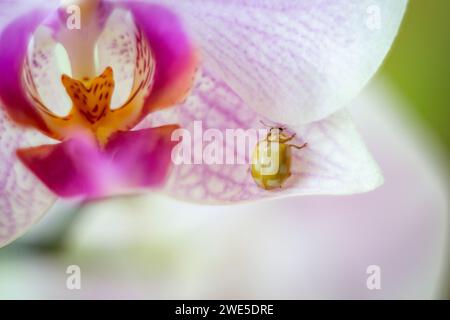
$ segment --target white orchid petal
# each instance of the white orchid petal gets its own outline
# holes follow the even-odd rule
[[[6,115],[4,109],[0,105],[0,248],[18,237],[31,227],[47,210],[56,199],[17,159],[15,153],[17,148],[37,143],[49,142],[37,133],[28,132],[15,126]],[[38,9],[41,12],[51,12],[57,8],[59,1],[53,0],[48,1],[32,0],[16,0],[12,1],[0,1],[0,32],[17,18]]]
[[[21,235],[31,227],[50,207],[54,203],[55,198],[31,172],[25,168],[22,164],[16,157],[15,152],[17,148],[47,142],[49,141],[37,133],[27,132],[14,126],[6,116],[5,113],[0,106],[0,247],[4,246]]]
[[[68,61],[67,53],[63,47],[55,41],[49,28],[42,27],[37,29],[33,36],[32,47],[30,48],[28,57],[31,74],[38,93],[43,104],[56,115],[61,116],[67,116],[72,106],[72,103],[61,81],[61,74],[67,74],[70,69],[70,64],[66,62]]]
[[[99,67],[97,71],[99,74],[108,67],[112,67],[114,71],[115,89],[111,103],[113,109],[124,104],[130,95],[132,88],[134,79],[136,55],[137,55],[136,40],[134,36],[135,30],[135,26],[132,21],[130,16],[123,10],[115,10],[110,16],[106,22],[102,33],[97,41]]]
[[[222,79],[252,107],[261,114],[272,120],[292,125],[302,124],[322,119],[348,104],[358,93],[380,66],[393,41],[404,13],[407,0],[281,0],[217,1],[205,0],[165,0],[160,2],[170,6],[183,17],[195,36],[203,53],[204,63],[209,70]]]
[[[167,192],[174,197],[190,201],[212,203],[223,203],[289,196],[316,194],[349,194],[369,191],[379,186],[383,181],[377,165],[367,151],[350,118],[346,111],[342,111],[324,120],[304,126],[289,127],[300,138],[296,143],[308,142],[308,148],[301,150],[293,150],[294,156],[292,174],[283,188],[275,191],[267,191],[256,186],[249,170],[250,164],[233,165],[219,164],[189,164],[175,165],[167,186]],[[240,129],[261,128],[260,120],[267,120],[260,117],[239,98],[225,83],[213,78],[209,72],[202,70],[192,93],[185,103],[173,111],[167,111],[151,115],[148,122],[141,127],[176,122],[191,132],[191,137],[195,138],[193,121],[202,120],[203,133],[209,128],[219,129],[225,138],[225,129]],[[224,151],[230,147],[230,141],[225,139]],[[199,136],[195,143],[200,144],[203,137]],[[203,142],[203,148],[209,143]]]

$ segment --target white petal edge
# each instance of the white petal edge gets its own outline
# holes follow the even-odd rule
[[[291,125],[299,125],[322,119],[344,107],[359,93],[380,66],[396,35],[406,8],[407,0],[283,0],[277,1],[265,0],[232,1],[210,0],[155,0],[169,6],[183,18],[196,39],[203,55],[205,66],[216,76],[222,79],[252,107],[259,113],[272,120]]]
[[[36,132],[26,131],[15,126],[7,117],[0,105],[0,248],[8,244],[23,234],[42,217],[42,216],[53,204],[56,199],[54,195],[29,171],[22,164],[16,157],[15,152],[17,148],[43,144],[49,142],[49,140]]]
[[[17,128],[9,119],[0,105],[0,248],[8,244],[19,237],[41,218],[44,213],[51,207],[55,200],[54,196],[16,159],[15,152],[17,148],[49,142],[46,138],[36,133]],[[0,31],[20,16],[35,9],[46,10],[50,13],[59,6],[59,1],[55,0],[16,0],[12,1],[2,0],[0,4]]]
[[[248,165],[224,165],[190,164],[174,165],[173,171],[167,184],[166,193],[178,199],[202,203],[217,204],[304,195],[341,195],[365,192],[375,189],[383,183],[383,178],[377,165],[370,155],[353,124],[347,111],[341,111],[324,120],[303,126],[289,127],[299,138],[296,143],[308,142],[309,146],[303,150],[294,150],[293,174],[282,189],[274,191],[267,191],[257,187],[252,178]],[[177,123],[191,132],[193,138],[194,121],[202,121],[203,130],[214,128],[223,132],[227,129],[261,129],[260,120],[269,121],[259,116],[250,108],[223,82],[216,79],[207,70],[201,70],[192,93],[184,104],[170,110],[165,110],[149,116],[139,127],[155,126],[167,123]],[[227,140],[225,148],[230,147]]]

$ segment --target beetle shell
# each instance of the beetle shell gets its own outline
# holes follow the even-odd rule
[[[263,189],[270,190],[282,187],[283,183],[291,176],[291,147],[284,142],[272,141],[269,138],[258,143],[253,153],[251,171],[252,176],[256,184]]]

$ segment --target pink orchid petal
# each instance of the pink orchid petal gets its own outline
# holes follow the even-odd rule
[[[4,246],[18,237],[26,231],[51,207],[55,200],[55,198],[40,181],[37,180],[31,172],[21,164],[16,157],[15,152],[18,147],[36,143],[42,143],[43,139],[36,133],[26,132],[18,128],[7,118],[5,113],[0,106],[0,247]]]
[[[140,1],[121,1],[124,5],[132,14],[135,22],[149,42],[155,59],[156,65],[155,76],[152,91],[145,102],[147,110],[152,111],[174,105],[176,103],[181,101],[188,93],[191,86],[197,65],[197,53],[184,27],[176,16],[169,10],[161,6]]]
[[[377,70],[393,42],[408,0],[316,0],[290,0],[272,1],[252,0],[246,1],[158,0],[170,7],[183,18],[196,37],[201,50],[206,68],[219,78],[223,79],[248,105],[271,120],[292,125],[298,125],[322,119],[348,104],[357,94]]]
[[[316,194],[349,194],[369,191],[379,186],[384,181],[378,168],[363,143],[346,111],[342,111],[318,122],[303,126],[290,127],[298,136],[297,144],[308,142],[308,148],[294,151],[293,175],[282,189],[268,192],[256,186],[249,170],[249,165],[185,164],[175,166],[166,188],[167,193],[177,198],[198,202],[223,203],[290,196]],[[151,115],[142,126],[176,122],[191,132],[191,136],[195,139],[193,121],[203,120],[203,132],[209,128],[219,129],[225,137],[225,129],[239,129],[261,128],[260,120],[269,121],[260,117],[223,82],[216,79],[207,71],[202,71],[190,96],[184,104],[172,111],[165,111]],[[230,148],[229,140],[225,140],[225,149]],[[196,141],[201,143],[201,135]],[[209,142],[203,142],[204,148]]]
[[[37,133],[26,132],[14,126],[5,113],[6,109],[17,121],[24,123],[33,123],[38,126],[46,127],[24,95],[21,83],[21,64],[25,55],[28,38],[33,30],[57,5],[59,1],[33,1],[17,0],[17,1],[0,1],[0,52],[0,100],[8,104],[0,103],[0,247],[4,246],[18,237],[31,227],[46,211],[56,199],[17,159],[15,153],[16,148],[44,141]],[[15,22],[18,17],[22,18]]]
[[[22,67],[27,52],[29,41],[33,32],[48,16],[55,8],[55,2],[51,1],[45,5],[42,1],[30,2],[32,1],[19,1],[19,6],[15,10],[15,6],[10,2],[2,2],[1,6],[2,10],[2,15],[0,29],[0,100],[11,118],[15,121],[21,124],[34,126],[45,132],[48,131],[47,125],[30,101],[23,87],[22,78]],[[9,11],[13,19],[2,17]]]
[[[80,135],[59,144],[47,145],[18,150],[18,154],[23,163],[50,189],[61,197],[75,197],[80,196],[88,198],[99,198],[129,192],[135,189],[157,187],[164,183],[171,164],[170,156],[174,143],[170,141],[170,135],[177,126],[166,126],[158,128],[153,128],[137,131],[121,132],[112,137],[104,151],[100,151],[95,141],[84,135]]]
[[[169,125],[160,127],[141,130],[122,132],[117,134],[111,138],[106,148],[106,152],[112,156],[113,161],[117,166],[130,188],[145,187],[159,187],[164,183],[172,164],[171,161],[171,153],[175,144],[171,139],[172,132],[179,127],[176,125]]]

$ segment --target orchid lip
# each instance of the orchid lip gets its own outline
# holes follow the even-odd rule
[[[133,84],[128,99],[118,108],[111,109],[111,101],[115,90],[114,72],[113,67],[107,66],[101,75],[90,78],[86,77],[79,79],[74,79],[64,73],[61,77],[61,81],[72,104],[69,114],[65,116],[59,116],[51,111],[51,107],[47,107],[39,96],[39,92],[33,78],[31,64],[27,57],[24,66],[24,83],[29,95],[37,110],[45,120],[49,131],[44,133],[59,140],[64,140],[70,137],[74,131],[78,132],[81,130],[94,135],[100,145],[104,145],[114,132],[127,130],[133,127],[142,117],[145,99],[151,91],[154,79],[155,65],[155,60],[149,44],[138,28],[134,34],[137,51]]]
[[[174,14],[158,6],[151,7],[158,17],[149,21],[143,20],[139,13],[140,7],[111,7],[112,2],[105,6],[98,5],[80,7],[83,12],[92,11],[81,30],[67,30],[62,16],[64,12],[59,10],[53,23],[43,20],[37,26],[34,22],[29,27],[29,36],[18,39],[22,50],[13,56],[5,55],[9,59],[13,59],[20,68],[12,73],[17,76],[16,94],[11,96],[11,101],[15,100],[20,108],[12,108],[13,102],[5,104],[5,109],[18,123],[36,128],[49,137],[61,142],[18,149],[17,156],[48,188],[61,197],[74,197],[97,198],[139,189],[155,187],[163,183],[171,166],[170,156],[173,145],[170,134],[179,127],[172,125],[132,131],[152,111],[173,106],[187,94],[192,85],[197,62],[195,50]],[[1,35],[5,40],[15,36],[22,28],[21,24],[32,21],[28,16],[23,16]],[[62,93],[71,107],[66,113],[55,112],[53,103],[58,102],[51,91]],[[65,53],[70,67],[56,76],[59,71],[56,55],[59,51]],[[170,21],[171,29],[158,28],[158,18]],[[124,97],[113,107],[112,103],[116,93]],[[11,93],[0,89],[1,98]],[[0,62],[5,59],[0,52]],[[102,71],[94,74],[94,68]],[[17,96],[24,98],[19,103]],[[92,67],[94,60],[97,67]]]
[[[151,112],[173,106],[187,95],[192,85],[197,62],[197,54],[175,17],[165,9],[152,5],[151,9],[163,19],[169,19],[173,29],[159,28],[157,22],[142,20],[139,8],[132,3],[126,6],[101,1],[94,6],[87,5],[81,8],[83,16],[88,16],[80,30],[71,30],[66,28],[62,10],[52,22],[46,21],[35,29],[33,40],[37,40],[28,49],[29,53],[23,55],[20,79],[21,90],[19,94],[24,96],[29,114],[24,117],[22,110],[6,107],[13,119],[21,124],[34,127],[51,138],[62,141],[71,137],[74,132],[84,131],[95,136],[100,145],[104,145],[113,133],[132,129]],[[57,54],[66,55],[68,69],[56,76],[55,65],[61,65]],[[101,90],[97,89],[102,85],[102,79],[108,79]],[[174,37],[173,32],[179,28],[178,34]],[[95,68],[85,66],[96,64]],[[15,33],[12,29],[10,37]],[[61,102],[68,106],[62,107]]]

